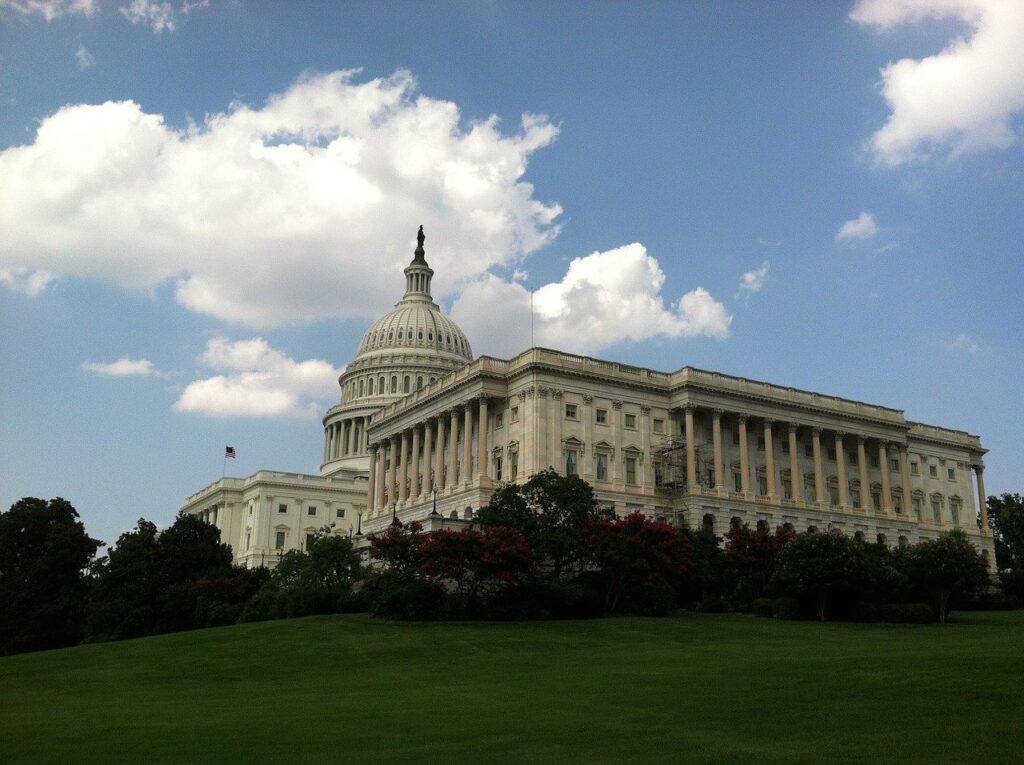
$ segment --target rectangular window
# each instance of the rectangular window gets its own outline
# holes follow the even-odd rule
[[[956,501],[951,501],[950,506],[951,516],[954,527],[959,527],[960,523],[960,503]]]
[[[912,475],[919,475],[919,464],[916,462],[910,462],[910,471]]]
[[[517,422],[519,419],[519,406],[513,406],[510,411],[511,422]]]
[[[574,476],[578,475],[577,464],[577,453],[573,450],[567,450],[565,456],[566,476]]]
[[[708,469],[706,472],[706,485],[712,489],[716,488],[716,484],[715,473],[714,469]]]
[[[894,495],[892,499],[894,511],[899,514],[902,514],[903,510],[903,504],[901,495]]]
[[[859,489],[850,489],[850,496],[853,507],[857,508],[861,508],[861,495]]]
[[[315,534],[307,533],[305,539],[305,548],[307,551],[311,549],[315,541]]]
[[[495,414],[495,429],[503,428],[503,412],[499,412]]]
[[[278,511],[280,513],[287,513],[288,507],[287,509],[287,504],[281,503],[283,504],[279,504]]]
[[[307,515],[312,516],[316,516],[317,514],[317,507],[312,505],[307,508]]]
[[[922,500],[919,498],[912,498],[912,506],[913,512],[916,518],[921,519],[922,504]]]
[[[788,440],[783,440],[781,443],[781,452],[784,454],[789,454],[789,444]]]
[[[767,476],[758,476],[758,485],[759,493],[764,496],[768,494],[768,485]]]
[[[502,457],[499,456],[494,459],[495,469],[495,476],[496,480],[501,481],[503,477],[502,474]]]
[[[879,467],[879,459],[877,455],[871,455],[869,458],[869,463],[870,467],[874,467],[875,468]]]
[[[625,428],[636,429],[636,414],[625,414]]]
[[[636,485],[636,466],[637,460],[634,458],[628,458],[625,460],[626,474],[626,483],[632,485]]]
[[[892,472],[899,472],[900,468],[899,463],[899,459],[890,459],[890,468]]]
[[[857,464],[858,458],[855,452],[851,451],[848,455],[849,464],[853,465]]]
[[[277,531],[276,534],[275,545],[275,549],[280,550],[284,549],[286,533],[283,531]]]
[[[510,480],[516,480],[518,473],[518,452],[512,451],[509,455],[509,476]]]
[[[929,465],[929,476],[932,478],[937,478],[938,475],[937,466],[933,465]]]
[[[653,433],[660,434],[664,433],[664,420],[660,419],[653,419]]]
[[[834,486],[829,486],[829,494],[830,504],[834,506],[839,506],[839,494],[838,487]]]
[[[932,512],[933,516],[933,522],[936,526],[941,524],[941,503],[938,499],[933,499],[931,503]]]
[[[881,493],[872,491],[871,494],[872,506],[876,511],[881,509]]]
[[[783,490],[783,495],[785,499],[793,499],[792,490],[792,483],[788,476],[783,475],[781,479]]]
[[[565,417],[574,420],[578,418],[577,408],[577,404],[565,404]]]
[[[607,480],[607,463],[608,457],[604,454],[598,454],[596,457],[596,476],[597,480],[603,481]]]
[[[654,462],[654,472],[655,486],[661,486],[663,482],[663,465],[659,462]]]
[[[837,450],[833,447],[827,448],[827,456],[830,461],[836,461],[837,457]]]
[[[734,481],[734,491],[738,493],[742,492],[742,477],[740,473],[733,473]]]
[[[809,458],[813,456],[813,444],[805,444],[804,451],[804,456]]]
[[[732,441],[733,445],[739,445],[740,441],[738,429],[732,432]]]
[[[954,468],[947,468],[947,479],[950,481],[956,481],[956,474]]]
[[[337,508],[336,511],[336,518],[341,519],[345,518],[345,509],[343,508]]]
[[[600,424],[607,424],[607,410],[603,409],[595,409],[595,421]]]
[[[765,450],[765,440],[764,436],[759,436],[757,439],[757,448],[760,452]]]

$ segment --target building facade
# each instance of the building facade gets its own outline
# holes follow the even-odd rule
[[[301,507],[345,509],[347,515],[333,519],[335,533],[372,533],[392,522],[442,518],[469,520],[503,482],[521,482],[548,466],[592,483],[599,502],[622,515],[637,512],[676,523],[709,527],[721,535],[733,524],[789,525],[798,530],[833,530],[895,546],[933,538],[945,530],[961,527],[990,561],[994,554],[987,523],[981,442],[975,434],[909,421],[900,410],[688,367],[667,373],[535,347],[509,360],[473,356],[466,336],[433,303],[421,229],[413,262],[405,269],[406,293],[395,309],[369,327],[354,361],[339,380],[342,401],[324,417],[324,453],[320,476],[284,476],[263,471],[247,479],[223,479],[189,498],[183,511],[210,514],[242,563],[257,565],[288,549],[305,544],[311,523]]]

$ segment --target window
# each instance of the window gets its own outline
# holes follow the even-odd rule
[[[869,458],[869,463],[870,467],[875,467],[875,468],[879,467],[879,459],[877,455],[871,455]]]
[[[931,506],[933,518],[933,522],[936,526],[941,524],[941,500],[937,498],[933,498],[931,501]]]
[[[786,499],[794,499],[793,494],[791,474],[784,472],[780,474],[781,485],[783,489],[783,497]]]
[[[305,537],[305,548],[307,551],[311,549],[315,541],[315,534],[311,533],[307,533]]]
[[[758,476],[758,485],[759,493],[764,496],[768,494],[768,485],[767,476]]]
[[[369,395],[373,395],[374,391],[374,380],[371,376],[368,381],[367,391]]]
[[[827,450],[827,456],[830,461],[836,461],[837,457],[837,453],[835,447],[829,447]]]
[[[287,513],[288,508],[286,503],[285,505],[284,503],[278,505],[278,512],[281,513]]]
[[[950,499],[950,513],[954,527],[960,527],[960,516],[961,504],[959,499]]]
[[[853,465],[857,464],[857,456],[855,452],[851,451],[848,455],[848,460],[849,464]]]
[[[733,474],[734,482],[734,491],[738,493],[742,491],[742,477],[740,473],[737,472]]]
[[[830,505],[837,506],[839,505],[839,495],[838,486],[834,485],[830,485],[828,488]]]
[[[275,549],[280,550],[284,550],[285,542],[286,532],[282,531],[277,531],[275,541]]]
[[[567,450],[565,454],[565,460],[566,476],[574,476],[578,475],[577,456],[577,452],[573,450]]]
[[[636,485],[636,474],[637,462],[636,458],[626,458],[625,462],[626,474],[626,483],[632,485]]]
[[[732,441],[733,445],[739,445],[740,442],[738,429],[737,430],[732,431]]]
[[[912,500],[912,507],[915,518],[921,519],[922,505],[922,499],[918,497],[914,497]]]
[[[892,497],[894,511],[898,514],[903,514],[903,508],[902,495],[897,494]]]
[[[410,376],[404,376],[403,387],[403,393],[410,393]]]
[[[664,433],[664,419],[653,419],[653,433],[660,434]]]
[[[568,402],[565,406],[565,417],[574,420],[578,418],[577,404],[568,404]]]
[[[890,459],[890,470],[893,472],[899,472],[900,467],[899,464],[899,458]]]
[[[873,509],[877,511],[881,509],[881,493],[878,491],[871,491],[871,497],[872,505]]]
[[[716,484],[715,473],[714,469],[708,469],[706,472],[706,485],[712,489],[716,488]]]
[[[933,478],[937,478],[938,474],[937,467],[934,465],[929,465],[929,476]]]
[[[805,444],[804,451],[804,456],[810,458],[808,457],[813,457],[813,444]]]
[[[625,428],[636,429],[636,414],[625,414]]]
[[[337,509],[336,510],[336,518],[341,519],[345,518],[345,509],[343,508],[339,508]]]
[[[595,414],[595,421],[600,424],[607,424],[607,410],[603,409],[596,409]]]
[[[910,462],[910,471],[912,475],[919,475],[919,464],[916,462]]]
[[[518,422],[519,418],[519,408],[520,407],[516,406],[511,407],[510,416],[512,422]]]
[[[760,452],[765,450],[765,440],[764,436],[759,436],[757,439],[757,448]]]
[[[495,420],[495,429],[502,428],[503,426],[503,412],[499,412],[495,414],[494,422]]]
[[[661,486],[663,482],[663,465],[659,462],[654,462],[654,472],[655,486]]]
[[[391,378],[391,393],[398,393],[398,378],[395,374]]]
[[[495,480],[501,481],[503,477],[502,471],[503,465],[501,456],[497,456],[494,458],[495,476]]]
[[[424,384],[422,376],[417,376],[416,383],[416,389],[418,390],[422,389]]]
[[[316,516],[317,514],[317,510],[316,506],[312,505],[310,505],[307,509],[307,515],[312,516]]]
[[[956,481],[956,473],[954,468],[947,468],[947,479],[950,481]]]
[[[607,480],[607,471],[608,457],[604,454],[596,454],[596,479],[603,481]]]
[[[853,507],[857,508],[861,508],[861,493],[859,487],[851,487],[850,492],[850,497]]]
[[[781,443],[781,452],[784,454],[789,454],[789,445],[788,440],[783,440]]]
[[[516,480],[518,473],[518,452],[512,451],[509,455],[509,480]]]

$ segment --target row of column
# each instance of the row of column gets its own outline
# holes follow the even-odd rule
[[[436,488],[438,492],[472,483],[474,468],[477,481],[487,476],[488,421],[488,399],[483,398],[454,408],[404,430],[370,446],[368,506],[371,514],[391,504],[424,498]],[[477,447],[475,463],[473,458],[472,439],[474,416],[477,424]],[[460,433],[462,437],[462,456],[460,461],[458,451]],[[420,462],[421,443],[423,458]]]
[[[882,491],[882,510],[890,513],[893,509],[889,459],[891,454],[898,454],[900,479],[905,510],[909,509],[911,499],[909,463],[906,445],[878,440],[876,445]],[[777,474],[774,451],[775,420],[762,418],[768,498],[778,500]],[[723,450],[721,421],[724,411],[714,408],[711,412],[715,484],[721,492],[725,490],[725,468]],[[849,486],[847,477],[846,432],[832,430],[835,448],[840,507],[849,507]],[[826,478],[823,465],[822,450],[823,430],[817,427],[810,427],[815,481],[815,500],[819,505],[826,502]],[[697,486],[695,422],[695,407],[684,407],[687,478],[689,488]],[[802,473],[799,468],[798,430],[801,426],[794,422],[788,422],[790,493],[794,499],[802,496]],[[740,458],[741,492],[745,495],[751,495],[748,436],[748,416],[737,413]],[[857,464],[861,489],[861,506],[865,507],[870,485],[868,468],[867,439],[859,434],[856,438]],[[974,466],[978,474],[978,490],[983,516],[988,516],[985,510],[983,481],[980,466]]]
[[[323,462],[327,462],[345,457],[354,456],[365,454],[367,447],[366,436],[370,421],[370,415],[342,420],[328,425],[325,429],[325,441]]]

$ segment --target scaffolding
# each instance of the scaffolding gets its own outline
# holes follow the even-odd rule
[[[686,438],[682,435],[663,436],[661,444],[652,449],[655,477],[655,486],[658,491],[672,497],[685,494],[687,485],[686,453],[687,449]],[[707,455],[711,450],[707,443],[699,443],[694,446],[697,485],[707,488],[710,469]]]

